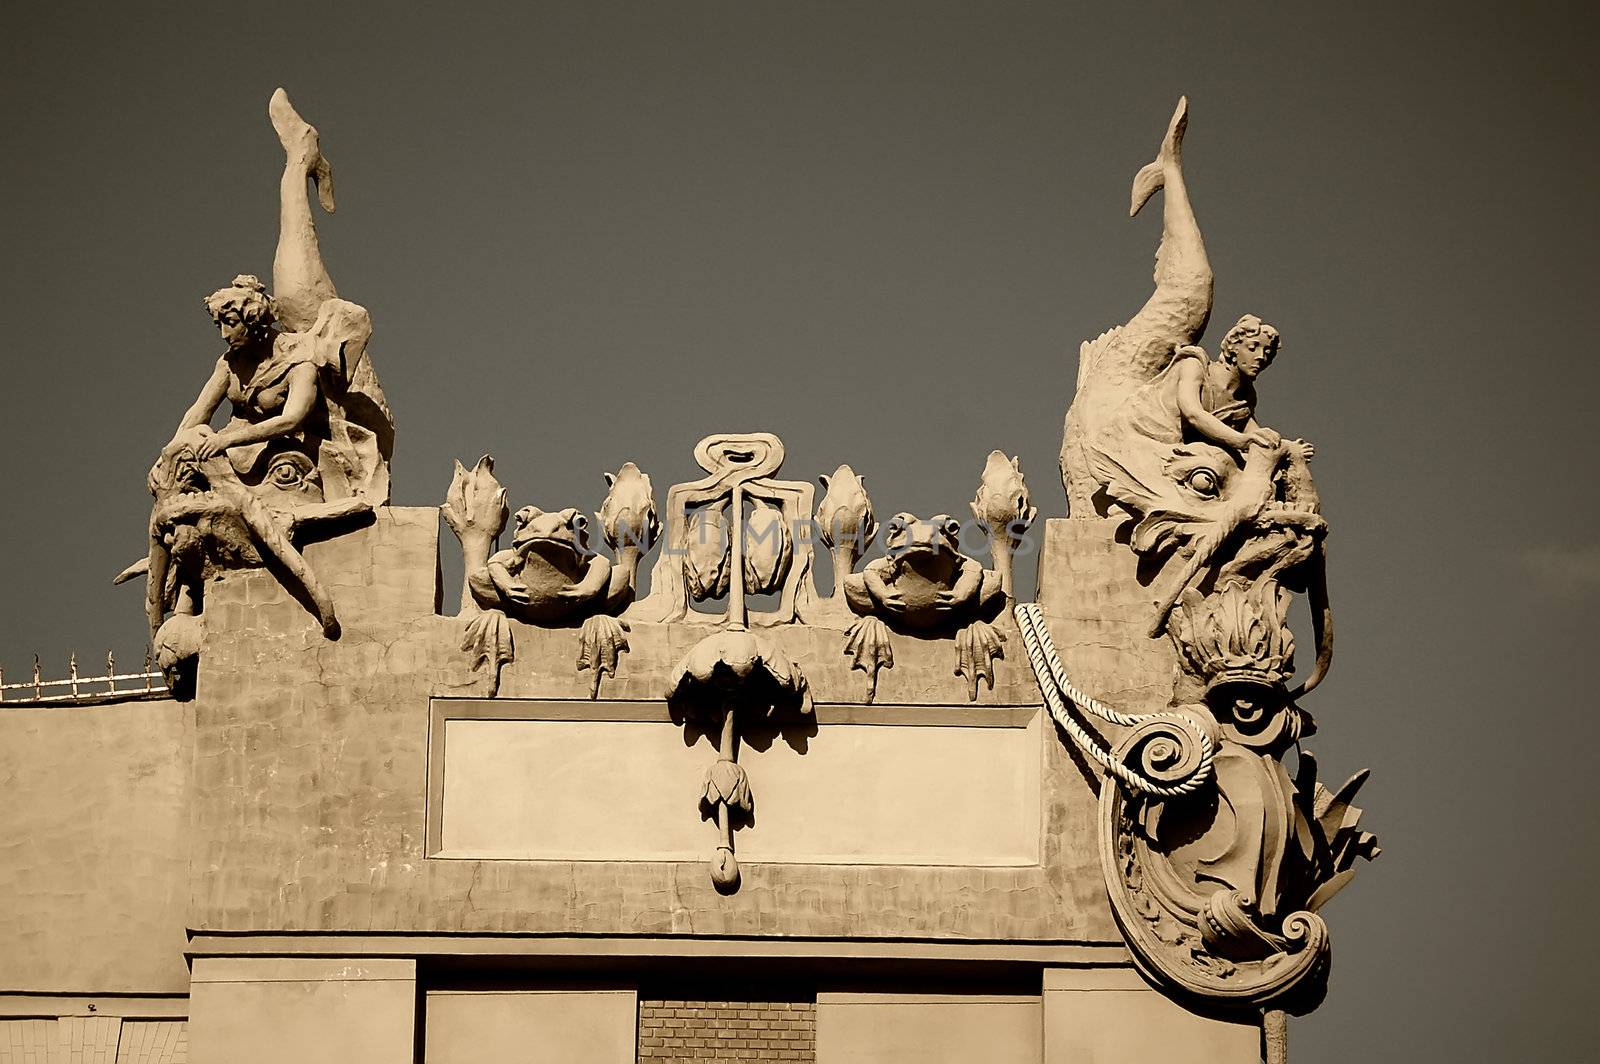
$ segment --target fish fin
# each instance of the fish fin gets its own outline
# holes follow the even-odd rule
[[[1133,182],[1129,216],[1135,216],[1154,193],[1164,187],[1169,169],[1181,167],[1181,146],[1187,123],[1188,105],[1186,97],[1180,97],[1156,159],[1138,170]]]

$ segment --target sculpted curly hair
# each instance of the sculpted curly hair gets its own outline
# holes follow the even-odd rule
[[[1249,338],[1259,337],[1275,357],[1277,353],[1281,335],[1275,327],[1262,321],[1258,316],[1246,313],[1227,332],[1223,337],[1220,346],[1220,354],[1227,361],[1233,361],[1233,350],[1237,344]]]
[[[236,311],[251,332],[263,336],[270,335],[276,320],[276,307],[263,282],[255,275],[237,275],[229,286],[220,289],[204,298],[204,306],[214,322],[219,321],[223,313],[230,309]]]

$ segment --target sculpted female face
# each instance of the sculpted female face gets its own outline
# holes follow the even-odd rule
[[[231,350],[241,348],[250,342],[252,332],[238,307],[230,306],[223,308],[213,316],[221,336]]]
[[[259,280],[250,276],[240,275],[231,286],[218,290],[206,298],[205,305],[223,339],[231,350],[239,350],[270,335],[273,318],[272,304]]]

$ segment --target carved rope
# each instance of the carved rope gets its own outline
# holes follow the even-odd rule
[[[1212,739],[1184,714],[1167,712],[1136,715],[1122,713],[1083,693],[1072,684],[1054,647],[1037,603],[1019,603],[1013,608],[1034,673],[1053,719],[1066,731],[1083,752],[1129,788],[1161,798],[1191,795],[1211,779],[1214,745]],[[1069,702],[1106,722],[1131,729],[1156,722],[1170,722],[1183,734],[1198,737],[1199,762],[1179,783],[1167,785],[1148,778],[1108,751],[1069,708]]]

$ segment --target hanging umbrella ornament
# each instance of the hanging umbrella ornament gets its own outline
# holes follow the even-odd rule
[[[760,583],[765,574],[758,570],[746,573],[742,485],[735,483],[731,493],[728,571],[732,575],[727,628],[704,638],[691,649],[676,670],[667,698],[675,718],[699,720],[718,735],[718,759],[708,768],[700,802],[717,821],[718,843],[710,865],[713,884],[725,894],[738,889],[740,872],[733,841],[735,816],[747,818],[753,811],[753,796],[747,773],[737,761],[741,719],[768,719],[780,716],[810,716],[812,705],[808,684],[798,667],[779,649],[749,632],[745,598],[748,582]]]

